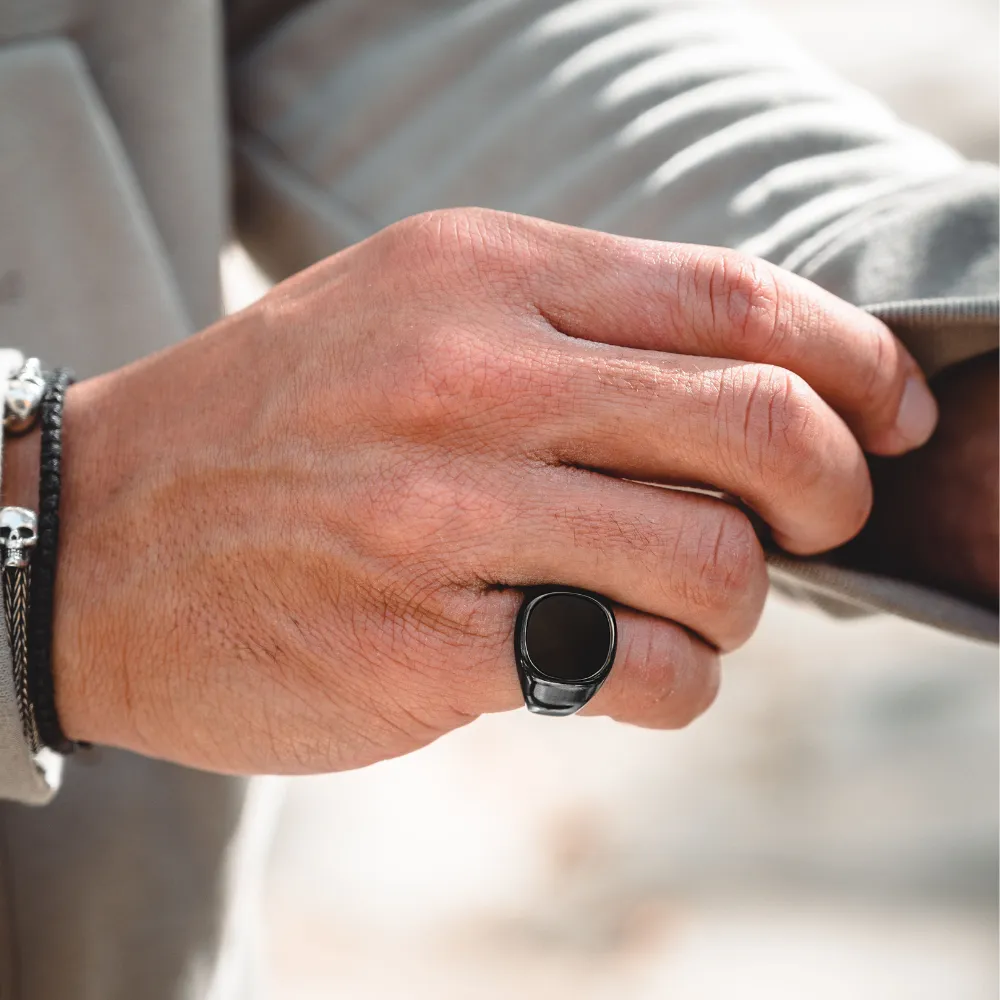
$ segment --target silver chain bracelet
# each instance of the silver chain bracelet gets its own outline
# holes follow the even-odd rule
[[[31,555],[37,541],[37,513],[24,507],[5,506],[0,509],[0,543],[3,549],[2,567],[4,616],[12,657],[15,693],[25,738],[32,752],[37,754],[40,744],[29,690],[28,671],[28,620],[30,585]],[[12,377],[8,378],[5,389],[3,423],[4,434],[19,434],[30,430],[36,420],[45,385],[40,363],[37,358],[28,358]],[[3,465],[2,438],[0,434],[0,477]]]

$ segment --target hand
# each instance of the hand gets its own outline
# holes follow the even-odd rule
[[[922,443],[934,427],[934,405],[912,359],[882,324],[802,280],[728,251],[637,241],[481,211],[450,211],[409,219],[289,280],[251,308],[160,354],[72,389],[66,409],[63,518],[54,643],[57,703],[67,735],[224,772],[310,772],[355,767],[416,748],[480,714],[519,706],[511,629],[524,585],[553,581],[597,590],[621,604],[618,664],[591,708],[638,724],[668,727],[686,724],[710,703],[718,681],[717,653],[745,642],[757,623],[768,587],[764,559],[749,519],[732,503],[647,483],[707,483],[748,503],[792,552],[813,553],[839,545],[857,533],[870,511],[870,483],[862,448],[893,454]]]
[[[1000,506],[998,499],[998,375],[996,354],[976,358],[940,373],[933,384],[941,409],[940,427],[925,447],[900,459],[880,461],[874,466],[875,504],[871,520],[851,551],[851,558],[873,570],[922,583],[996,609],[998,600],[998,558]]]

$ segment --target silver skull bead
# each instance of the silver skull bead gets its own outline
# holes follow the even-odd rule
[[[5,568],[25,568],[28,564],[26,549],[34,547],[37,542],[37,517],[34,511],[19,507],[5,507],[0,510],[0,540],[6,549]]]
[[[4,427],[12,433],[18,433],[28,429],[33,423],[45,389],[45,384],[40,362],[37,358],[28,358],[21,371],[7,382],[4,404]]]

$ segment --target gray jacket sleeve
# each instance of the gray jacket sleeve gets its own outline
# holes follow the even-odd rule
[[[799,273],[886,318],[930,372],[997,347],[997,173],[992,166],[969,164],[945,144],[898,121],[882,104],[815,65],[757,13],[727,0],[627,0],[608,4],[567,0],[438,0],[372,4],[364,0],[320,0],[296,11],[275,0],[244,1],[253,9],[241,24],[269,24],[261,34],[242,32],[232,66],[237,225],[244,241],[267,272],[282,277],[411,213],[472,203],[635,236],[738,247]],[[773,577],[780,584],[839,614],[881,609],[981,639],[996,637],[996,615],[925,588],[773,553]]]
[[[0,645],[0,798],[14,798],[28,804],[40,805],[48,802],[58,787],[62,768],[62,757],[44,750],[37,755],[33,755],[23,734],[21,717],[14,689],[12,663],[9,645],[6,641],[6,626],[2,626],[5,640]]]

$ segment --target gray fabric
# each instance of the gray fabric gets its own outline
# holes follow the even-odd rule
[[[418,209],[475,202],[645,236],[742,246],[802,272],[856,302],[996,294],[996,173],[968,165],[941,143],[907,128],[870,98],[828,76],[753,16],[714,0],[318,0],[233,0],[231,13],[233,145],[239,231],[262,264],[282,276]],[[227,218],[218,5],[205,0],[0,0],[0,340],[95,373],[151,351],[212,320],[219,302],[216,261]],[[60,794],[43,810],[12,802],[0,807],[0,996],[28,1000],[71,997],[113,1000],[246,997],[248,987],[225,958],[235,874],[260,864],[262,826],[248,809],[247,783],[103,750],[70,760]],[[927,365],[938,367],[996,345],[995,331],[968,328],[939,312],[934,321],[902,329]],[[969,609],[949,612],[931,593],[857,577],[825,586],[824,597],[931,601],[943,625],[964,628]],[[32,802],[38,787],[5,760],[21,735],[0,681],[0,796]]]
[[[250,996],[248,953],[254,942],[252,934],[232,940],[225,962],[219,961],[232,919],[251,924],[259,918],[259,901],[241,895],[240,879],[247,878],[252,891],[262,864],[269,823],[260,810],[269,803],[247,799],[247,781],[192,771],[129,754],[101,749],[76,754],[66,762],[61,792],[43,809],[8,804],[0,813],[0,876],[5,912],[0,920],[0,995],[6,1000],[132,1000]],[[241,898],[243,913],[232,905]]]
[[[835,616],[849,618],[877,611],[900,616],[971,639],[989,642],[997,642],[997,617],[994,612],[946,594],[933,593],[918,585],[899,580],[857,571],[820,560],[800,560],[780,552],[768,552],[768,565],[772,584],[788,596],[806,600]]]
[[[77,48],[64,39],[46,39],[0,49],[0,247],[3,275],[3,341],[73,367],[82,377],[142,356],[192,331],[179,289],[125,148]]]
[[[6,625],[0,622],[0,635],[3,641],[0,647],[0,795],[5,798],[14,798],[31,805],[42,805],[50,801],[58,786],[62,771],[61,759],[52,754],[51,767],[43,768],[33,757],[23,734],[20,715],[14,689],[13,666]]]
[[[223,119],[223,68],[219,59],[220,32],[218,7],[204,0],[172,0],[160,3],[131,0],[92,0],[90,13],[77,35],[82,53],[121,140],[144,197],[190,324],[197,330],[217,320],[221,308],[218,266],[219,249],[228,231],[227,150],[225,135],[218,125]]]
[[[972,284],[996,294],[996,175],[992,168],[969,168],[950,148],[900,123],[881,104],[816,67],[741,5],[720,0],[622,0],[613,4],[559,0],[438,0],[434,3],[367,4],[357,1],[310,3],[236,61],[233,88],[238,219],[241,235],[270,274],[281,277],[410,213],[449,205],[478,204],[643,237],[742,247],[806,274],[858,303],[968,292]]]

